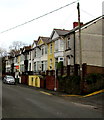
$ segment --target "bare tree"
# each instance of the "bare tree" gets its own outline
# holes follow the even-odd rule
[[[0,47],[0,57],[6,56],[7,54],[7,53],[6,49]]]
[[[14,41],[13,40],[12,45],[9,46],[10,51],[13,50],[17,51],[18,50],[22,47],[26,45],[26,44],[20,41]]]

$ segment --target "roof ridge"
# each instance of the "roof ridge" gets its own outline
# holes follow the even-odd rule
[[[61,29],[56,29],[56,28],[53,30],[58,30],[65,31],[69,31],[71,30]]]

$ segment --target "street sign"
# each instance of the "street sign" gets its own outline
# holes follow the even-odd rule
[[[19,69],[19,66],[15,66],[16,69]]]

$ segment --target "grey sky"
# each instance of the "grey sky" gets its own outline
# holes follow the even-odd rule
[[[77,21],[77,3],[76,3],[58,11],[42,18],[25,25],[15,29],[1,34],[1,32],[8,29],[16,26],[39,16],[54,10],[72,2],[77,0],[0,0],[0,47],[8,48],[9,45],[14,41],[22,41],[28,44],[32,44],[33,40],[37,40],[39,36],[43,36],[48,37],[50,36],[53,29],[56,28],[61,29],[65,29],[69,30],[72,29],[73,22],[76,21]],[[101,15],[102,15],[102,4],[103,0],[80,0],[81,14],[81,21],[85,23]]]

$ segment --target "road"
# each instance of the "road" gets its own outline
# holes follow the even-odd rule
[[[39,90],[34,89],[34,88],[27,87],[19,85],[11,85],[3,84],[2,87],[2,117],[5,118],[102,118],[102,112],[100,111],[98,111],[91,106],[89,104],[88,106],[74,102],[64,99],[60,97],[48,94],[45,93]]]

